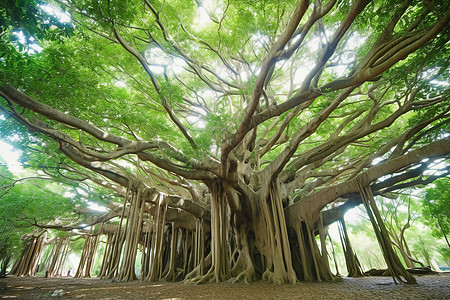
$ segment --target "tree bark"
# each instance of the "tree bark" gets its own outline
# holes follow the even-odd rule
[[[20,260],[14,273],[13,272],[14,276],[24,276],[26,277],[31,276],[35,276],[38,267],[39,259],[43,246],[46,235],[45,233],[39,236],[33,236],[30,241],[28,241],[22,253]]]

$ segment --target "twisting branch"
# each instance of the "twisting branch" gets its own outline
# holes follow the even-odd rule
[[[24,178],[17,179],[15,180],[11,179],[12,182],[11,183],[0,186],[0,190],[4,190],[3,191],[0,195],[0,199],[1,198],[6,194],[13,188],[14,188],[17,183],[21,183],[30,180],[42,180],[55,181],[55,179],[48,177],[26,177]],[[5,177],[4,176],[0,175],[1,177]]]
[[[168,114],[170,118],[179,129],[182,133],[184,137],[188,140],[192,147],[196,150],[197,146],[193,138],[182,123],[176,116],[173,111],[170,104],[166,98],[162,93],[161,88],[156,78],[151,70],[149,65],[144,57],[134,48],[129,45],[122,37],[118,32],[116,28],[113,23],[113,29],[114,35],[120,44],[131,54],[136,57],[146,72],[149,76],[154,87],[161,99],[162,105]]]
[[[239,127],[235,134],[231,138],[230,140],[223,144],[221,161],[222,167],[222,176],[226,176],[227,172],[228,164],[227,164],[229,153],[242,141],[245,136],[254,126],[250,122],[259,104],[259,100],[261,96],[264,84],[269,73],[273,66],[276,62],[277,56],[281,54],[280,52],[289,41],[297,28],[299,23],[303,17],[308,7],[308,1],[301,0],[293,13],[290,21],[283,32],[277,40],[261,65],[261,69],[258,77],[254,85],[250,102],[248,106],[246,107],[243,118]]]

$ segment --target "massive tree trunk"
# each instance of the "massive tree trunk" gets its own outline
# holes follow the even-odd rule
[[[253,228],[255,236],[255,244],[263,259],[263,270],[262,279],[277,283],[295,283],[297,279],[292,265],[291,250],[290,245],[280,191],[279,182],[276,180],[268,184],[268,193],[265,192],[263,188],[255,204],[257,206],[253,212]]]
[[[312,280],[312,272],[317,273],[318,264],[324,264],[320,268],[324,270],[329,269],[327,253],[324,242],[322,249],[324,255],[320,254],[312,229],[304,223],[298,226],[295,231],[288,232],[287,224],[281,196],[279,183],[277,180],[271,181],[266,181],[259,190],[244,197],[242,193],[240,197],[242,210],[233,216],[233,225],[236,241],[236,251],[238,257],[232,269],[232,276],[239,280],[247,282],[257,279],[261,279],[276,283],[294,283],[298,280]],[[323,272],[328,275],[322,277],[332,281],[331,272]],[[296,233],[300,234],[301,242],[296,238]]]

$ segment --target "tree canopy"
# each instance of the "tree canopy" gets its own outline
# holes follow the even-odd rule
[[[121,215],[118,237],[126,227],[124,264],[105,275],[127,280],[135,279],[134,265],[138,243],[160,252],[163,236],[175,246],[179,228],[196,234],[198,243],[195,265],[185,277],[198,282],[235,279],[249,281],[262,278],[277,282],[332,279],[324,240],[318,245],[313,237],[323,231],[323,227],[341,218],[347,209],[363,202],[374,215],[374,226],[380,226],[380,234],[386,236],[373,202],[373,195],[387,195],[397,190],[430,183],[449,174],[449,36],[450,4],[446,1],[337,1],[215,1],[96,1],[74,0],[36,1],[26,0],[1,3],[0,46],[0,107],[5,119],[0,122],[2,138],[22,149],[30,165],[40,168],[48,165],[51,175],[90,181],[114,191],[123,197],[122,212],[113,204],[99,223]],[[174,258],[167,270],[156,263],[158,255],[153,256],[150,268],[141,275],[153,280],[163,276],[174,280]],[[395,271],[395,259],[386,254]],[[146,237],[152,231],[158,238]]]

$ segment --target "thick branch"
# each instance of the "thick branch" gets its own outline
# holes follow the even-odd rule
[[[383,163],[371,167],[354,178],[336,185],[318,191],[304,198],[300,201],[290,206],[286,210],[290,220],[296,219],[302,214],[299,212],[306,209],[317,217],[320,210],[328,204],[345,195],[358,192],[358,187],[357,182],[360,181],[367,187],[370,183],[381,177],[395,172],[420,161],[425,158],[441,156],[450,153],[450,139],[448,138],[430,144],[419,149],[410,152],[399,157],[390,159]]]

